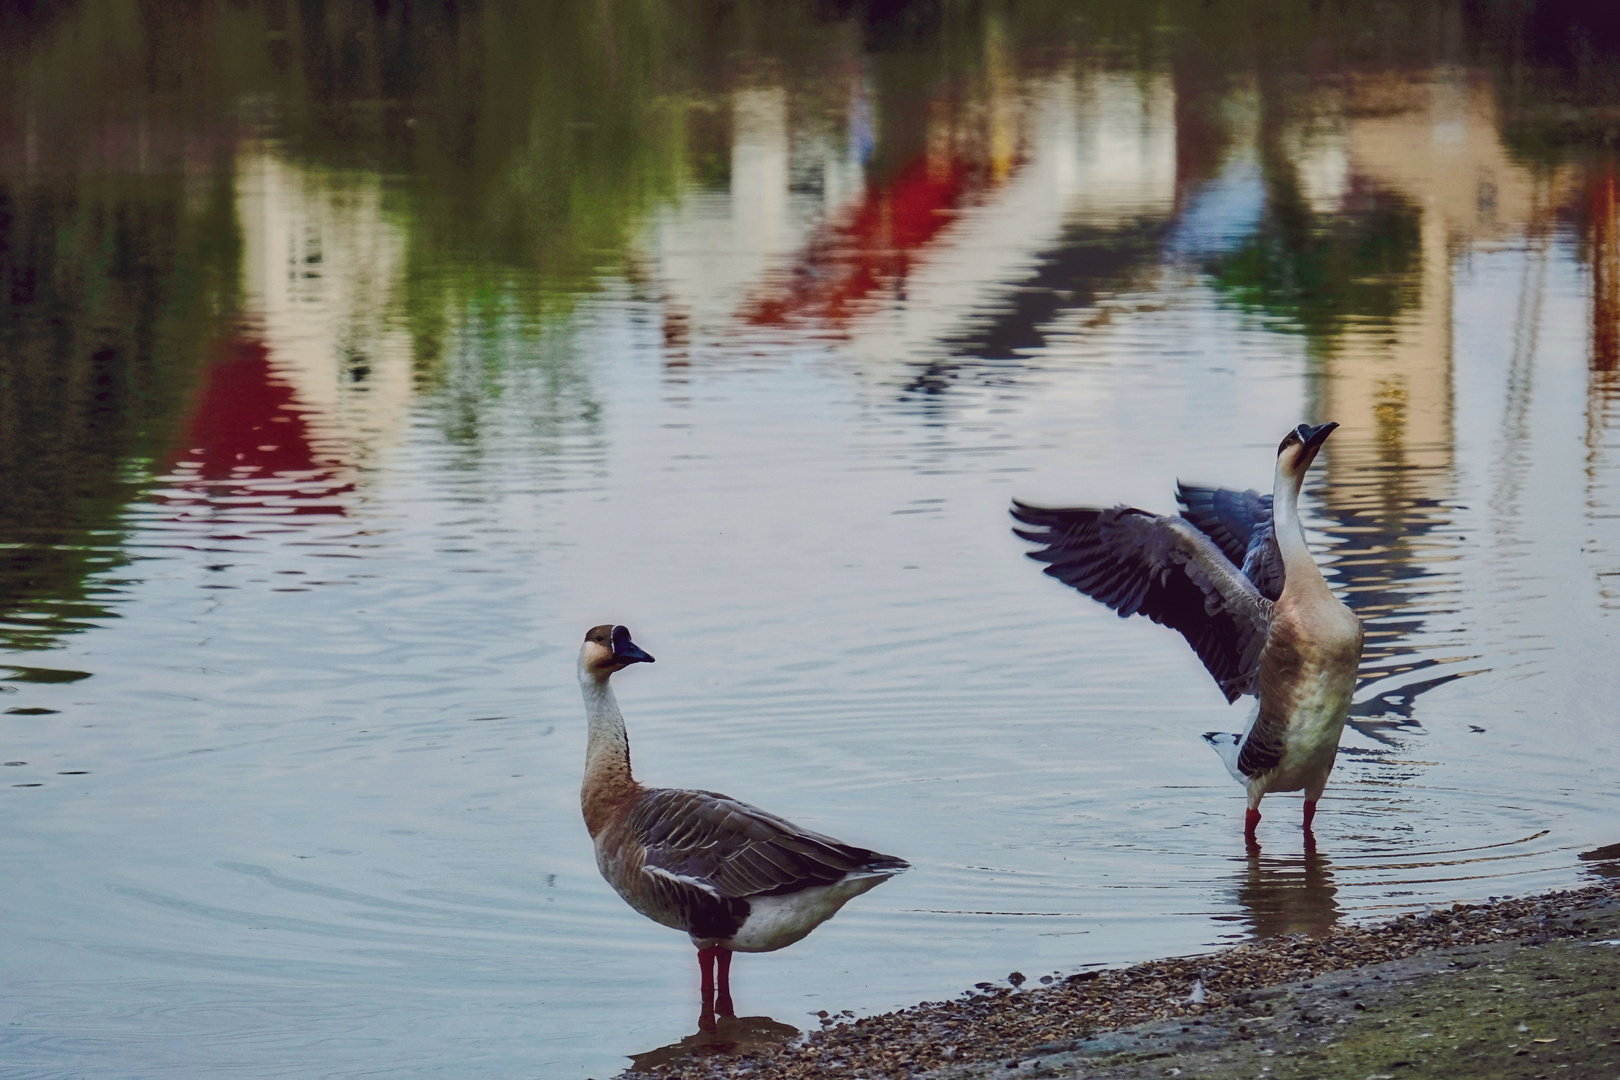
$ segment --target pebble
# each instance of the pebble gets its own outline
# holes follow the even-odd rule
[[[791,1044],[761,1047],[736,1058],[715,1056],[671,1064],[635,1076],[671,1080],[835,1080],[904,1080],[950,1063],[1000,1061],[1014,1068],[1023,1058],[1106,1031],[1174,1017],[1194,1018],[1211,1009],[1267,998],[1267,987],[1310,979],[1322,973],[1381,963],[1433,949],[1504,940],[1505,936],[1567,936],[1571,931],[1556,920],[1574,910],[1620,895],[1620,879],[1578,890],[1472,905],[1456,902],[1442,909],[1406,914],[1386,923],[1342,926],[1328,936],[1313,939],[1298,935],[1263,940],[1200,956],[1155,961],[1117,969],[1089,970],[1021,991],[985,982],[975,984],[980,992],[849,1022],[842,1019]],[[1015,988],[1026,980],[1020,972],[1007,976]]]

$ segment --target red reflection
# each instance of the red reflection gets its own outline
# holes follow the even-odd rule
[[[843,223],[823,226],[810,239],[789,272],[744,310],[743,318],[752,325],[781,326],[805,322],[838,329],[869,306],[862,302],[884,287],[904,283],[913,255],[932,243],[965,204],[992,185],[992,172],[985,165],[954,156],[946,159],[922,158],[902,169],[887,183],[869,185],[861,203]]]
[[[353,485],[337,477],[331,459],[323,459],[312,440],[307,408],[298,402],[294,388],[274,371],[265,343],[240,334],[221,343],[189,421],[181,446],[167,470],[170,483],[197,495],[196,501],[171,494],[163,501],[183,505],[208,504],[211,517],[248,514],[257,520],[304,515],[344,516],[347,509],[333,497],[352,490]]]

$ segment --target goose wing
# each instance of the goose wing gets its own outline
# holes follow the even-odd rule
[[[630,831],[645,851],[643,873],[666,882],[696,889],[719,901],[792,893],[815,886],[832,884],[851,874],[895,874],[909,867],[903,860],[847,844],[798,827],[780,817],[718,793],[697,790],[653,789],[644,792],[629,820]]]
[[[1028,555],[1047,564],[1046,573],[1107,605],[1123,617],[1140,613],[1183,634],[1230,702],[1242,694],[1257,694],[1259,660],[1271,621],[1271,604],[1207,535],[1185,518],[1157,515],[1129,507],[1044,509],[1014,501],[1013,517],[1035,528],[1014,530],[1022,538],[1047,546]]]
[[[1242,491],[1186,485],[1178,482],[1176,496],[1183,509],[1182,516],[1211,538],[1231,562],[1237,565],[1267,599],[1274,601],[1280,596],[1284,583],[1284,567],[1274,534],[1271,495],[1263,495],[1252,489]]]

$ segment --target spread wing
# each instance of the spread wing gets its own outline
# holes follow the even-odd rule
[[[1271,603],[1216,545],[1187,519],[1153,514],[1129,507],[1044,509],[1014,501],[1012,516],[1035,528],[1014,530],[1023,538],[1046,546],[1029,557],[1049,564],[1046,573],[1107,605],[1124,617],[1139,613],[1181,632],[1229,700],[1258,692],[1259,659],[1271,621]]]
[[[852,873],[895,874],[907,868],[905,861],[850,845],[798,827],[773,814],[714,792],[676,789],[652,789],[644,792],[631,816],[628,828],[645,850],[643,872],[668,884],[678,884],[707,894],[717,901],[793,893],[812,886],[831,884]]]
[[[1177,499],[1184,508],[1182,515],[1213,540],[1227,558],[1241,569],[1267,599],[1274,601],[1280,596],[1284,582],[1284,568],[1273,530],[1272,495],[1262,495],[1252,489],[1240,492],[1226,489],[1185,485],[1177,482]]]

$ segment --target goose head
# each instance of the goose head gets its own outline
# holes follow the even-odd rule
[[[592,628],[586,633],[579,657],[580,672],[604,682],[610,675],[632,664],[640,662],[653,663],[655,658],[633,643],[629,630],[622,625],[604,624]]]
[[[1297,483],[1301,481],[1327,438],[1339,425],[1333,421],[1316,427],[1306,424],[1301,424],[1286,435],[1278,447],[1277,468],[1279,475],[1286,476]]]

